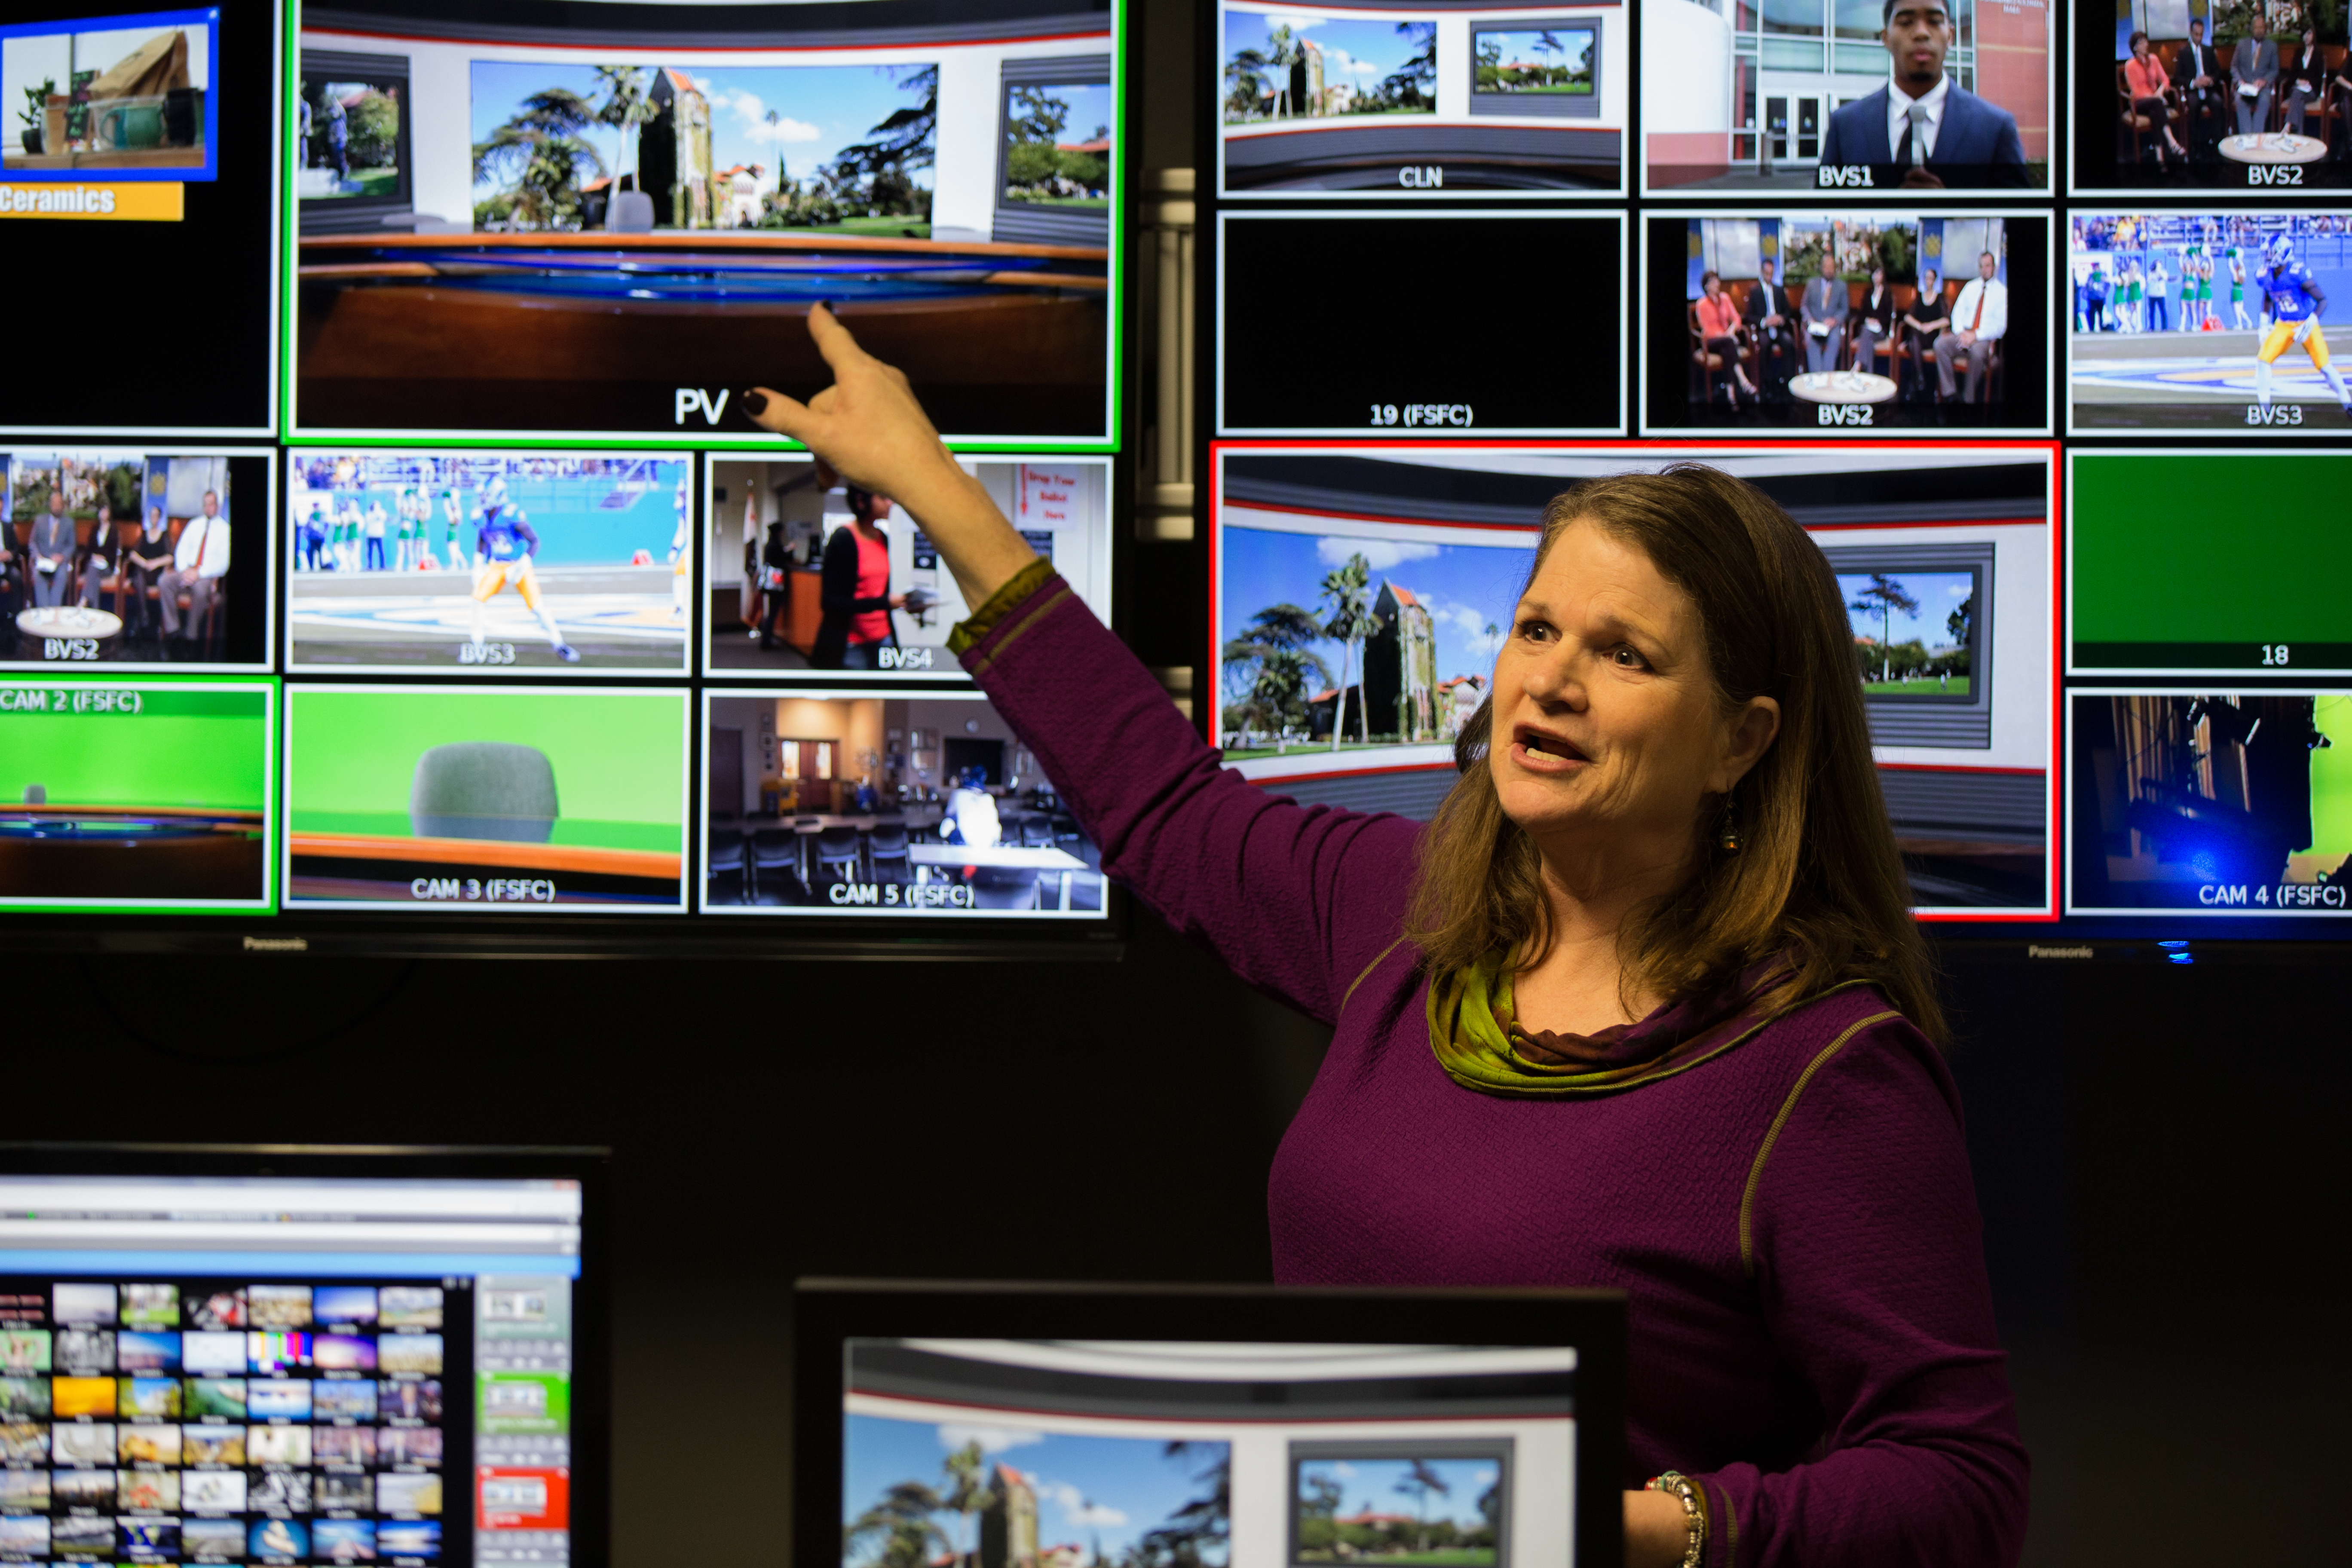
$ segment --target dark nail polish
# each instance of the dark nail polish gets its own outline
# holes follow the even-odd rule
[[[832,300],[826,300],[818,302],[830,313],[837,314],[837,309]]]
[[[740,394],[740,402],[748,416],[755,418],[764,412],[768,400],[764,394],[757,390],[745,390]]]

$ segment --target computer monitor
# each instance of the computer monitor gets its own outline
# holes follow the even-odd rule
[[[0,1521],[12,1558],[93,1555],[101,1561],[268,1563],[374,1562],[415,1568],[487,1568],[492,1564],[600,1565],[607,1562],[606,1377],[599,1242],[604,1200],[602,1151],[11,1146],[0,1156]]]
[[[1445,1563],[1470,1568],[1569,1568],[1617,1563],[1622,1552],[1623,1295],[1606,1291],[1366,1291],[1238,1287],[1066,1286],[803,1281],[795,1293],[795,1544],[801,1563],[865,1568],[898,1560],[912,1528],[931,1527],[937,1549],[993,1563],[1081,1568],[1120,1562],[1302,1567],[1341,1563]],[[910,1526],[909,1501],[946,1500]]]

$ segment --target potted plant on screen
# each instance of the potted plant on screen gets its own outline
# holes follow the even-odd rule
[[[56,85],[52,78],[37,86],[27,86],[23,89],[27,103],[19,115],[25,128],[21,133],[22,147],[28,156],[41,156],[45,146],[44,126],[47,97],[55,91]]]

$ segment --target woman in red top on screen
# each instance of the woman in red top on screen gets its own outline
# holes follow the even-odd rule
[[[1739,405],[1738,392],[1745,391],[1752,400],[1757,396],[1756,389],[1744,374],[1739,340],[1741,319],[1738,306],[1723,290],[1720,276],[1710,269],[1702,275],[1702,297],[1694,303],[1704,354],[1719,357],[1737,380],[1737,391],[1727,385],[1727,395],[1735,413]],[[1712,402],[1716,372],[1706,371],[1706,395]]]
[[[2169,100],[2167,96],[2170,84],[2165,68],[2154,53],[2150,37],[2144,32],[2134,32],[2129,38],[2130,56],[2123,65],[2126,85],[2133,101],[2135,114],[2150,120],[2163,132],[2163,143],[2155,150],[2159,171],[2166,167],[2165,149],[2168,146],[2175,157],[2186,162],[2187,153],[2171,130]]]
[[[812,649],[811,663],[817,668],[870,670],[880,668],[878,650],[896,642],[889,613],[905,605],[908,595],[889,592],[889,539],[879,524],[891,514],[891,500],[853,484],[845,488],[853,520],[828,538],[822,557],[820,627]]]
[[[975,610],[949,643],[1102,849],[1102,867],[1248,981],[1334,1027],[1328,1052],[1274,1161],[1268,1206],[1276,1278],[1294,1284],[1611,1287],[1628,1292],[1626,1563],[1644,1568],[2002,1568],[2022,1548],[2027,1469],[1993,1319],[1956,1089],[1933,1042],[1943,1024],[1875,775],[1843,595],[1819,549],[1770,499],[1694,464],[1587,482],[1551,502],[1484,703],[1456,746],[1461,776],[1432,823],[1297,805],[1226,771],[1151,678],[956,466],[899,374],[872,359],[821,309],[811,328],[838,379],[805,406],[761,387],[743,395],[747,413],[915,510]]]

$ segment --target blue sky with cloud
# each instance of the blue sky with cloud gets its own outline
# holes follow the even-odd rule
[[[1224,16],[1224,47],[1227,59],[1244,47],[1265,51],[1273,27],[1287,23],[1294,36],[1312,38],[1324,51],[1326,83],[1344,82],[1359,89],[1369,89],[1403,66],[1415,51],[1415,42],[1396,31],[1397,21],[1423,21],[1423,17],[1400,17],[1396,21],[1338,19],[1309,14],[1270,14],[1228,10]]]
[[[1221,642],[1241,636],[1256,611],[1278,603],[1293,603],[1327,617],[1318,592],[1323,575],[1360,552],[1370,568],[1370,595],[1376,600],[1384,578],[1408,589],[1431,611],[1434,626],[1439,680],[1460,675],[1490,676],[1500,630],[1506,630],[1531,558],[1535,531],[1496,531],[1496,547],[1291,533],[1228,526],[1222,538],[1223,594]],[[1340,646],[1328,639],[1317,647],[1338,679],[1340,669]],[[1484,632],[1489,622],[1499,629],[1492,641]]]
[[[1973,575],[1967,572],[1909,572],[1888,574],[1920,605],[1916,616],[1895,612],[1890,625],[1883,620],[1874,600],[1868,612],[1853,609],[1871,583],[1869,574],[1838,574],[1839,589],[1847,605],[1851,627],[1856,636],[1880,640],[1883,629],[1894,645],[1916,640],[1930,650],[1953,644],[1948,623],[1949,616],[1972,592]]]
[[[1216,1461],[1221,1445],[1202,1445],[1181,1458],[1167,1458],[1160,1439],[1072,1435],[986,1424],[936,1424],[853,1415],[845,1416],[843,1520],[853,1520],[898,1481],[916,1480],[940,1489],[945,1483],[944,1460],[955,1450],[977,1439],[992,1468],[1000,1462],[1023,1471],[1037,1491],[1040,1545],[1075,1544],[1090,1554],[1098,1543],[1105,1558],[1115,1558],[1209,1489],[1198,1475]],[[946,1514],[939,1521],[960,1550],[974,1550],[977,1540],[955,1540],[968,1522]],[[879,1550],[877,1543],[845,1561],[858,1563]]]
[[[1397,1459],[1315,1460],[1300,1466],[1302,1490],[1312,1478],[1328,1478],[1342,1487],[1342,1500],[1337,1517],[1357,1517],[1366,1513],[1405,1514],[1434,1522],[1444,1518],[1465,1528],[1485,1523],[1477,1506],[1479,1498],[1496,1481],[1499,1471],[1494,1459],[1456,1459],[1424,1461],[1450,1490],[1423,1497],[1398,1488],[1410,1470],[1408,1460]]]
[[[789,178],[801,181],[836,157],[844,147],[869,139],[873,129],[898,109],[920,102],[915,92],[898,81],[916,67],[913,66],[678,67],[711,101],[714,168],[756,163],[772,172],[781,163]],[[592,65],[477,60],[472,63],[470,137],[478,144],[516,112],[527,96],[548,88],[565,88],[595,103],[604,96]],[[583,134],[604,159],[608,174],[623,167],[619,130],[597,125]],[[933,172],[928,167],[909,172],[916,184],[929,187]],[[477,187],[477,199],[491,195],[494,187]]]

